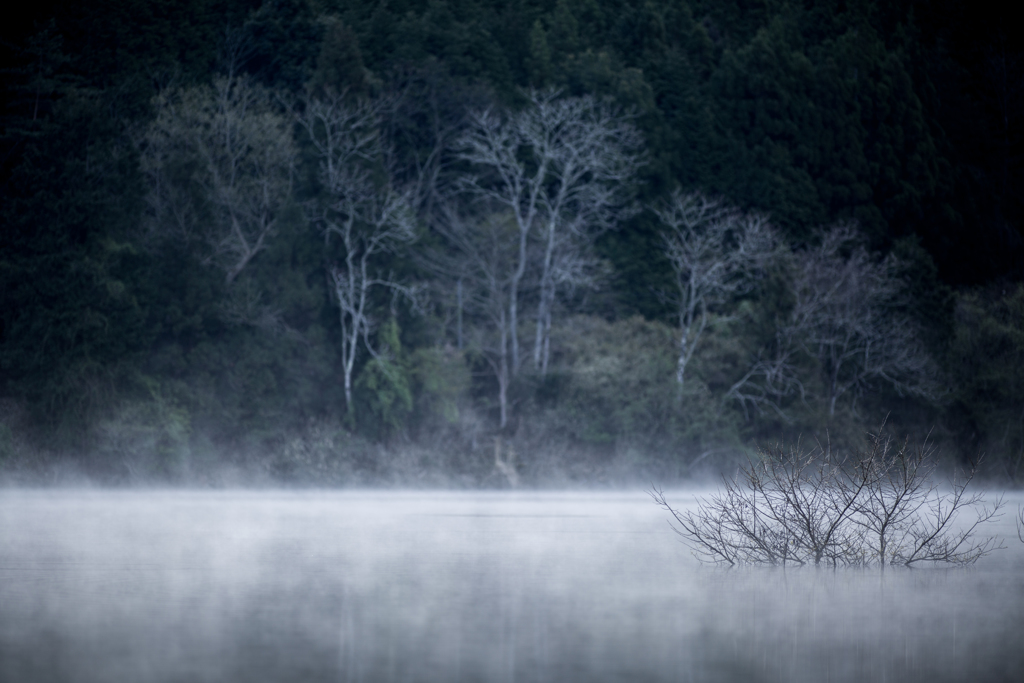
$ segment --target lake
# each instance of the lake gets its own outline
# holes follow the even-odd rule
[[[667,515],[641,491],[553,492],[30,490],[0,489],[0,680],[5,682],[288,681],[387,682],[448,681],[999,681],[1024,680],[1024,546],[1017,538],[1013,517],[1024,496],[1010,495],[1005,515],[986,532],[1004,538],[1007,548],[982,559],[971,569],[924,568],[912,570],[719,569],[700,565],[667,526]],[[694,491],[666,492],[677,508],[694,504]]]

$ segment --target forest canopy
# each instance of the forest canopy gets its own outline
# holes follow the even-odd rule
[[[903,434],[928,435],[951,460],[986,456],[986,473],[1019,481],[1024,473],[1024,217],[1021,156],[1022,47],[994,3],[852,2],[534,0],[188,0],[42,2],[4,25],[0,146],[0,471],[18,478],[71,470],[109,481],[214,481],[228,470],[278,480],[335,484],[426,481],[497,485],[639,476],[685,476],[724,465],[764,441],[814,439],[854,445],[879,424]]]

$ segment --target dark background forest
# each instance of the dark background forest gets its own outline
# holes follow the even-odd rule
[[[374,483],[481,485],[684,477],[721,468],[768,442],[856,446],[878,428],[932,444],[949,464],[985,455],[985,473],[1011,481],[1024,477],[1024,191],[1021,33],[997,4],[952,1],[562,0],[181,0],[39,1],[3,22],[0,168],[0,472],[13,481],[191,482],[271,481],[331,485]]]

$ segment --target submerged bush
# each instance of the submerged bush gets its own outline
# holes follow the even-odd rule
[[[1003,500],[987,505],[980,494],[968,494],[966,490],[977,470],[976,464],[955,473],[946,491],[933,481],[934,463],[925,447],[913,450],[880,434],[871,437],[870,448],[858,458],[843,457],[826,448],[804,454],[779,447],[761,453],[761,458],[740,468],[736,475],[724,478],[724,490],[698,501],[697,511],[682,511],[671,507],[661,490],[652,490],[652,498],[673,516],[673,528],[701,561],[729,565],[803,565],[864,566],[913,565],[924,562],[970,565],[1000,546],[994,538],[975,535],[980,526],[998,516]],[[962,513],[974,516],[963,524],[957,524]]]

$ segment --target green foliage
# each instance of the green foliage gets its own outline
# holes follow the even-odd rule
[[[8,462],[14,458],[15,452],[14,436],[8,424],[0,423],[0,470],[4,469]]]
[[[931,255],[924,249],[916,235],[897,240],[892,251],[898,270],[897,276],[901,279],[906,289],[907,297],[905,313],[915,321],[922,333],[922,337],[933,355],[938,358],[944,353],[946,344],[954,335],[956,298],[952,289],[941,281],[938,269]]]
[[[314,75],[314,69],[326,76],[321,70],[338,66],[338,41],[347,38],[319,21],[311,4],[304,0],[272,0],[264,3],[250,15],[244,25],[232,39],[238,47],[236,51],[241,52],[238,68],[243,66],[266,85],[298,94]],[[230,52],[231,44],[225,45],[221,40],[222,51]]]
[[[665,435],[673,422],[670,416],[675,410],[673,377],[674,363],[674,333],[667,326],[634,317],[611,325],[597,319],[575,318],[563,333],[565,340],[565,360],[559,364],[567,375],[565,388],[560,392],[558,410],[564,413],[567,428],[573,437],[585,443],[604,444]]]
[[[314,94],[320,98],[329,87],[336,92],[348,92],[356,96],[367,95],[371,77],[364,65],[356,36],[347,26],[335,17],[324,18],[325,32],[315,71],[308,85]]]
[[[411,353],[409,358],[410,372],[413,379],[413,392],[416,398],[416,420],[422,430],[438,424],[455,424],[460,418],[460,404],[467,396],[471,383],[470,371],[463,354],[446,345],[446,348],[428,347],[420,348]]]
[[[543,384],[540,391],[541,406],[546,407],[560,437],[602,448],[636,447],[648,451],[683,448],[691,450],[729,439],[729,416],[723,413],[721,404],[713,398],[702,376],[713,374],[714,359],[701,356],[697,378],[681,397],[675,379],[678,333],[667,325],[635,317],[610,323],[594,317],[576,316],[557,332],[559,353],[554,376]]]
[[[107,473],[114,478],[135,482],[155,479],[168,480],[185,479],[190,473],[191,458],[190,441],[192,427],[190,414],[187,409],[164,396],[155,380],[145,377],[143,381],[149,396],[139,401],[125,401],[108,416],[98,420],[93,427],[93,446],[88,456],[93,462],[93,470]]]
[[[109,366],[145,348],[152,339],[140,295],[148,259],[128,241],[139,204],[140,184],[134,172],[134,156],[110,131],[114,126],[97,96],[72,92],[56,105],[50,117],[32,123],[31,133],[16,142],[24,150],[8,177],[0,215],[0,289],[2,293],[0,345],[5,390],[26,398],[53,423],[85,417]]]
[[[397,321],[391,317],[378,331],[378,349],[375,356],[365,365],[355,383],[357,419],[366,431],[376,438],[386,440],[401,432],[413,407],[413,400],[408,362],[402,349]]]
[[[512,384],[512,431],[535,429],[597,452],[639,448],[670,455],[800,434],[850,439],[889,411],[903,429],[948,421],[963,453],[985,452],[1004,474],[1019,478],[1024,457],[1022,352],[1021,226],[1020,95],[1004,84],[1019,81],[1019,48],[998,38],[986,13],[959,11],[956,26],[937,9],[917,3],[565,0],[403,0],[369,3],[359,0],[188,0],[184,3],[87,1],[35,7],[3,28],[2,117],[0,128],[0,398],[22,405],[31,417],[0,433],[0,461],[18,449],[29,432],[49,449],[93,448],[92,468],[113,478],[186,477],[204,467],[201,454],[214,451],[292,481],[356,481],[359,471],[382,471],[372,440],[392,444],[454,435],[481,478],[477,436],[491,431],[482,377],[455,345],[450,291],[412,254],[383,253],[374,267],[404,282],[430,281],[437,296],[423,316],[403,310],[376,331],[378,356],[357,364],[355,421],[344,425],[338,316],[326,272],[339,256],[312,225],[308,201],[318,196],[316,160],[292,154],[307,141],[291,133],[303,94],[341,93],[388,102],[385,135],[395,186],[417,185],[423,245],[433,244],[437,201],[456,189],[465,162],[443,151],[464,124],[466,111],[523,106],[525,87],[559,87],[565,95],[605,97],[632,114],[647,143],[650,161],[641,172],[641,199],[650,206],[677,187],[716,193],[729,205],[766,212],[798,249],[818,243],[824,225],[853,218],[866,234],[873,259],[892,253],[906,295],[892,306],[921,329],[929,354],[946,359],[946,396],[911,400],[881,386],[832,414],[822,406],[821,363],[809,351],[794,355],[793,371],[803,389],[780,398],[780,412],[745,410],[727,394],[755,359],[780,349],[779,333],[793,309],[793,273],[780,264],[742,299],[723,303],[681,396],[673,383],[677,339],[672,312],[658,294],[671,286],[661,230],[650,212],[640,212],[598,241],[597,254],[613,271],[598,291],[575,292],[557,305],[607,316],[575,318],[554,334],[555,370],[547,378],[518,376]],[[212,181],[220,173],[185,143],[213,121],[212,88],[228,71],[239,82],[259,83],[256,107],[288,162],[250,186]],[[225,277],[227,248],[242,206],[273,184],[278,189],[264,215],[265,242]],[[142,134],[168,122],[158,92],[212,115],[179,120],[178,140],[158,155]],[[954,293],[951,284],[995,281],[999,287]],[[380,320],[387,304],[383,295],[371,305]],[[253,153],[246,175],[267,158]],[[966,38],[978,26],[983,46]]]
[[[1009,287],[970,292],[961,295],[957,304],[955,333],[950,348],[950,367],[957,381],[958,390],[955,395],[955,414],[958,418],[960,435],[968,452],[984,453],[996,469],[1016,480],[1024,476],[1024,356],[1024,284]]]
[[[529,55],[526,66],[529,76],[530,85],[538,89],[546,87],[550,82],[552,69],[551,54],[548,44],[547,35],[539,19],[534,24],[530,33],[530,40]]]

